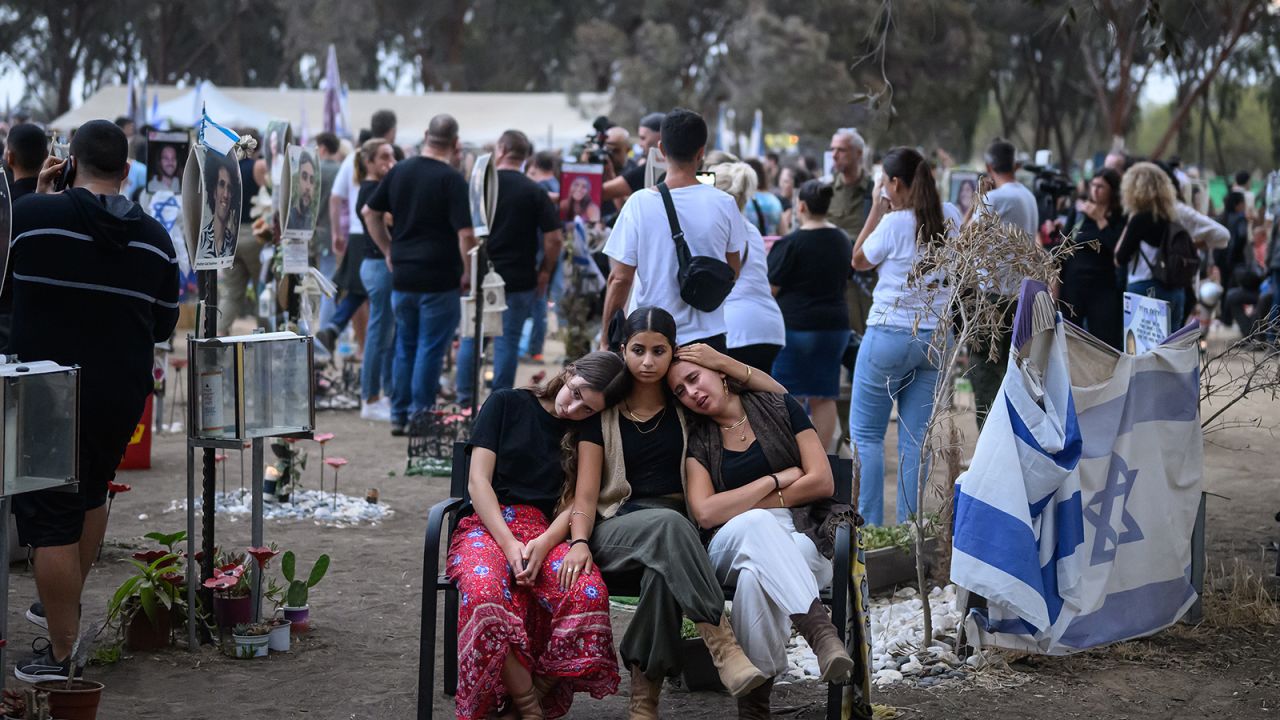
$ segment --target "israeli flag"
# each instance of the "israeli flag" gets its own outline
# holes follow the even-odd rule
[[[206,111],[202,110],[201,119],[198,130],[198,141],[210,150],[224,156],[230,153],[240,138],[235,132],[218,124],[209,118]]]
[[[1048,654],[1065,654],[1154,633],[1180,619],[1197,598],[1191,582],[1191,536],[1200,501],[1203,471],[1203,443],[1198,406],[1199,326],[1190,325],[1150,352],[1136,356],[1116,352],[1062,319],[1044,285],[1024,280],[1006,376],[977,444],[969,470],[960,476],[956,488],[952,578],[959,585],[988,599],[988,608],[972,610],[965,626],[974,643]]]

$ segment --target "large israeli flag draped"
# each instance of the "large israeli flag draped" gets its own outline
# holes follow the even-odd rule
[[[977,444],[969,470],[960,476],[956,489],[952,580],[987,599],[988,608],[971,610],[965,626],[973,643],[1050,654],[1065,654],[1152,633],[1176,622],[1197,598],[1191,582],[1191,536],[1200,499],[1203,469],[1203,445],[1198,407],[1199,329],[1193,323],[1151,352],[1137,356],[1120,354],[1060,318],[1044,285],[1024,280],[1006,376]]]

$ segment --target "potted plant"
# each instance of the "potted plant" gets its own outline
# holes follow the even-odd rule
[[[315,587],[324,577],[331,561],[327,554],[320,555],[310,572],[306,580],[298,580],[295,574],[296,556],[292,551],[286,551],[282,559],[282,573],[288,584],[285,590],[283,611],[286,619],[291,620],[291,632],[301,634],[309,631],[309,607],[308,600],[310,588]]]
[[[108,603],[108,623],[118,619],[127,648],[137,651],[159,650],[169,645],[171,639],[172,613],[177,606],[180,610],[183,580],[178,563],[179,555],[162,550],[135,552],[130,560],[136,571],[120,585]]]
[[[244,555],[220,557],[213,571],[213,576],[204,581],[203,585],[213,591],[213,605],[215,618],[219,628],[226,629],[251,622],[253,613],[251,594],[250,569],[246,566]]]
[[[271,619],[267,622],[270,628],[268,646],[271,651],[280,652],[288,652],[290,648],[290,633],[291,621],[282,617],[283,590],[272,577],[264,591],[264,597],[272,602],[274,606]],[[256,561],[256,569],[266,578],[265,571],[270,560],[280,553],[274,543],[269,547],[249,547],[246,552]]]
[[[46,712],[45,717],[56,718],[60,720],[96,720],[104,685],[99,682],[77,679],[73,674],[65,680],[49,680],[35,683],[27,698],[27,713],[29,717],[38,717],[31,712]],[[70,660],[72,667],[83,666],[92,647],[92,641],[78,639],[73,646]]]
[[[270,627],[269,623],[242,623],[234,626],[232,633],[234,652],[234,656],[241,659],[250,659],[268,656],[269,652],[268,646]]]
[[[884,526],[864,526],[857,529],[865,551],[868,584],[870,591],[874,593],[893,589],[916,581],[915,526],[909,522],[900,525]],[[936,550],[937,540],[935,535],[938,522],[936,514],[926,517],[925,524],[926,539],[923,545],[927,561]]]

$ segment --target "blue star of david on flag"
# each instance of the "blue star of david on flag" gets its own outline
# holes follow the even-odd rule
[[[1083,513],[1085,519],[1096,528],[1090,561],[1091,566],[1113,562],[1117,548],[1121,545],[1140,541],[1145,538],[1136,521],[1125,506],[1136,481],[1138,470],[1130,470],[1120,456],[1113,453],[1105,486],[1085,507]],[[1118,533],[1113,518],[1118,511],[1123,529]]]

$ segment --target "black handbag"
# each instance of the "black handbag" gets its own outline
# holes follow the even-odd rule
[[[681,299],[690,306],[702,312],[711,312],[719,308],[732,290],[736,278],[732,267],[722,260],[710,257],[692,256],[679,224],[670,192],[665,183],[659,183],[657,187],[663,199],[677,253],[678,267],[677,278]]]

